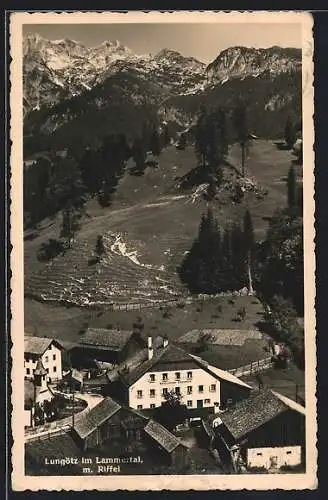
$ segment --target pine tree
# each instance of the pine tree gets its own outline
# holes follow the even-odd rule
[[[97,239],[96,244],[95,250],[97,255],[99,258],[105,253],[105,249],[102,235],[98,235]]]
[[[140,172],[144,172],[143,171],[145,167],[146,153],[145,144],[142,137],[141,139],[140,137],[135,140],[132,150],[132,155],[136,165],[136,169]]]
[[[297,205],[298,200],[297,199],[297,186],[295,170],[294,170],[293,166],[291,166],[288,173],[287,185],[288,197],[288,206],[290,209],[294,209]]]
[[[290,117],[288,117],[287,120],[285,128],[285,140],[288,148],[291,149],[293,146],[296,140],[296,133],[295,128]]]
[[[69,248],[71,248],[74,237],[76,232],[80,227],[79,220],[79,214],[74,212],[71,208],[65,208],[62,213],[62,223],[60,237],[65,238]]]
[[[159,156],[161,151],[160,144],[160,139],[158,131],[155,128],[152,133],[150,139],[150,148],[154,156]]]
[[[204,168],[206,164],[207,143],[206,132],[206,125],[207,121],[206,108],[202,105],[195,129],[195,152],[199,162]]]
[[[167,124],[165,124],[163,130],[163,142],[164,146],[168,146],[170,143],[170,139],[169,128]]]
[[[240,100],[237,104],[234,110],[233,115],[233,123],[236,135],[241,148],[242,160],[242,175],[245,176],[245,166],[246,148],[247,146],[249,133],[248,132],[247,115],[247,111],[246,106],[244,102]]]
[[[249,210],[246,210],[244,217],[243,224],[244,249],[245,251],[248,282],[248,286],[249,294],[253,293],[252,267],[252,260],[255,242],[252,219]]]

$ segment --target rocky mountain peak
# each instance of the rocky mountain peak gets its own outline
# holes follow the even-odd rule
[[[256,77],[266,72],[269,72],[275,75],[285,72],[300,69],[301,63],[301,49],[286,49],[275,46],[267,49],[259,48],[251,48],[239,46],[228,48],[219,53],[217,57],[206,69],[207,74],[210,79],[222,83],[232,78],[244,78],[248,76]]]

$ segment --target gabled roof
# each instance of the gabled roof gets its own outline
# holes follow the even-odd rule
[[[236,384],[249,389],[253,388],[237,377],[233,375],[227,371],[220,369],[214,366],[209,364],[204,360],[197,356],[191,355],[194,358],[209,372],[217,378],[224,381]]]
[[[126,386],[131,386],[138,380],[146,373],[152,371],[156,371],[156,366],[161,367],[160,371],[197,368],[197,363],[188,353],[176,346],[170,344],[164,348],[159,348],[155,351],[152,360],[146,360],[136,367],[135,369],[128,373],[120,373],[120,378]]]
[[[106,397],[106,398],[88,412],[80,417],[76,423],[74,429],[81,439],[86,437],[90,434],[105,421],[110,418],[121,409],[120,405],[110,397]]]
[[[41,355],[45,352],[53,342],[58,348],[63,349],[62,345],[53,338],[42,337],[30,336],[25,336],[24,341],[24,352],[27,353]]]
[[[165,450],[170,453],[180,445],[182,444],[179,439],[159,423],[154,421],[155,420],[150,420],[144,429],[147,434],[154,440]]]
[[[239,439],[286,411],[292,409],[304,415],[305,410],[302,406],[302,411],[294,405],[301,406],[296,403],[291,405],[292,401],[268,389],[266,389],[250,395],[248,398],[238,402],[225,413],[220,414],[220,418],[226,427],[235,439]]]
[[[80,338],[80,344],[84,347],[90,347],[98,349],[108,349],[116,351],[120,351],[127,343],[133,334],[134,333],[131,331],[113,330],[98,328],[89,328],[84,335]]]
[[[72,368],[68,374],[65,376],[68,378],[74,379],[76,381],[82,384],[83,384],[83,375],[81,372],[74,368]]]
[[[166,347],[155,350],[152,360],[146,360],[129,373],[120,373],[120,377],[123,383],[128,386],[132,385],[146,373],[160,369],[160,371],[170,371],[185,370],[199,368],[203,369],[218,379],[233,383],[251,390],[249,385],[242,381],[237,377],[225,371],[210,365],[205,361],[198,357],[193,355],[174,345],[170,344]]]

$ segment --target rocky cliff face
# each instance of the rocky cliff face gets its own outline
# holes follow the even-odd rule
[[[135,71],[139,76],[172,93],[185,94],[193,93],[203,89],[206,80],[205,69],[206,65],[193,58],[185,58],[179,53],[165,48],[153,57],[151,54],[137,55],[118,41],[106,41],[96,47],[85,47],[80,43],[69,39],[50,41],[36,34],[32,34],[25,37],[23,50],[24,56],[23,64],[24,70],[24,104],[25,110],[39,109],[43,104],[50,105],[54,104],[65,98],[74,96],[92,88],[113,74],[124,71]]]
[[[265,73],[269,73],[274,77],[282,73],[297,71],[301,69],[301,49],[286,49],[278,47],[274,47],[267,49],[260,49],[241,47],[231,47],[221,52],[215,60],[207,66],[206,72],[209,83],[223,83],[234,78],[243,79],[249,76],[258,77]]]

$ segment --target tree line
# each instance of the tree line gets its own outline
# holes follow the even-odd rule
[[[252,293],[253,289],[253,258],[255,247],[255,241],[251,213],[246,209],[242,225],[236,223],[232,225],[226,225],[221,232],[218,222],[213,215],[212,209],[208,208],[206,215],[202,216],[197,237],[193,243],[191,248],[179,268],[179,274],[182,281],[192,293],[205,293],[212,294],[220,292],[238,290],[246,286]]]
[[[146,166],[147,152],[151,151],[155,156],[159,156],[162,150],[170,141],[168,126],[164,125],[160,131],[155,123],[144,122],[140,135],[133,142],[129,144],[124,134],[111,134],[105,137],[97,147],[88,147],[81,151],[75,148],[68,149],[63,156],[50,149],[44,154],[36,158],[33,164],[24,166],[24,228],[35,227],[43,218],[54,216],[57,212],[62,211],[63,225],[63,234],[74,233],[82,216],[84,204],[89,196],[95,196],[102,207],[109,206],[120,179],[124,173],[127,160],[132,157],[137,171],[142,174]]]

